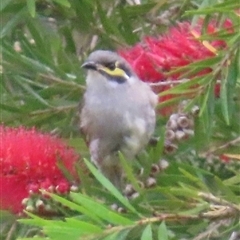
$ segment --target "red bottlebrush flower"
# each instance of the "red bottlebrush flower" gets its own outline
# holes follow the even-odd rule
[[[137,44],[133,47],[128,49],[122,49],[118,51],[120,55],[128,61],[141,80],[152,83],[161,82],[168,80],[173,80],[181,79],[181,73],[177,73],[169,75],[170,71],[182,66],[185,66],[195,61],[202,60],[214,56],[217,50],[226,47],[226,43],[221,40],[215,40],[210,43],[206,41],[201,42],[198,38],[201,34],[202,23],[194,28],[191,27],[190,23],[184,22],[175,27],[171,28],[169,32],[165,35],[157,38],[151,37],[146,37],[142,42]],[[217,29],[215,23],[210,23],[207,29],[207,34],[215,34]],[[161,92],[170,88],[167,85],[154,87],[156,92]],[[232,25],[230,20],[226,20],[224,26],[227,31],[232,31]],[[209,67],[191,77],[200,76],[213,70]],[[161,102],[171,98],[171,96],[165,96],[160,99]],[[219,87],[216,91],[217,96],[219,93]]]
[[[12,128],[0,126],[0,201],[0,209],[5,210],[9,210],[14,213],[18,213],[22,211],[24,207],[22,204],[24,204],[26,209],[38,212],[40,211],[44,213],[45,210],[42,206],[46,198],[40,193],[39,189],[44,189],[48,191],[64,194],[68,192],[73,183],[69,182],[57,165],[58,162],[68,170],[77,182],[78,181],[74,166],[79,157],[73,149],[68,147],[59,139],[49,135],[38,132],[34,129],[28,130],[22,127],[16,128]],[[31,199],[32,195],[35,200],[35,202]],[[41,209],[37,207],[41,205]]]

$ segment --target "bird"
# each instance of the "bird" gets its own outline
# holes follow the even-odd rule
[[[132,161],[137,155],[148,143],[155,130],[156,118],[156,113],[155,108],[158,102],[158,97],[147,83],[140,80],[127,61],[115,52],[106,50],[96,50],[90,54],[81,67],[86,69],[86,90],[83,97],[83,103],[80,112],[80,128],[85,137],[90,152],[91,160],[102,173],[118,189],[122,189],[122,184],[123,170],[121,166],[118,153],[121,152],[127,160]]]

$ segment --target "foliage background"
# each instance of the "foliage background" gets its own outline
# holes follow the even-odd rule
[[[240,19],[234,10],[239,9],[240,5],[238,0],[218,1],[214,0],[156,1],[144,0],[138,5],[134,1],[62,0],[48,1],[26,0],[2,0],[0,4],[1,20],[0,36],[1,40],[1,80],[0,84],[1,100],[0,104],[1,114],[1,122],[10,126],[35,126],[43,131],[61,136],[83,156],[88,157],[87,150],[78,130],[78,105],[85,88],[84,73],[80,67],[81,63],[89,53],[95,49],[118,49],[134,45],[147,35],[157,36],[164,33],[177,22],[186,20],[196,24],[198,17],[203,17],[206,25],[213,17],[220,26],[225,18],[230,18],[237,31],[228,34],[219,32],[218,38],[224,39],[229,47],[219,52],[217,57],[188,66],[187,70],[195,69],[197,71],[206,68],[209,64],[213,65],[214,71],[208,74],[203,81],[196,79],[195,83],[199,83],[206,90],[204,95],[198,95],[192,100],[190,105],[198,104],[202,111],[196,120],[195,135],[193,139],[182,144],[174,155],[166,156],[162,153],[162,141],[155,148],[150,148],[139,158],[139,163],[147,170],[142,180],[147,178],[150,164],[166,157],[171,166],[157,176],[157,185],[150,189],[140,189],[136,183],[136,172],[132,172],[126,161],[122,159],[129,180],[135,187],[140,197],[128,201],[99,173],[88,163],[90,171],[99,181],[94,181],[87,177],[87,183],[82,183],[80,193],[72,193],[69,201],[57,196],[51,196],[57,201],[73,210],[61,217],[50,220],[46,220],[30,215],[30,219],[15,223],[15,217],[3,212],[1,218],[0,239],[28,239],[37,233],[36,239],[43,239],[47,236],[52,239],[134,239],[233,239],[235,233],[239,230],[240,194],[239,164],[240,156],[239,149],[240,117],[239,110],[240,104],[239,49],[240,35],[239,31]],[[167,118],[159,115],[156,136],[163,136],[164,128]],[[214,98],[213,87],[217,76],[221,81],[221,92],[219,98]],[[114,212],[109,206],[115,202],[126,209],[127,213]],[[171,90],[172,93],[185,93],[189,86],[181,84]],[[231,164],[220,163],[219,156],[228,153]],[[39,233],[37,227],[44,228]],[[209,36],[202,34],[208,40]],[[92,181],[91,187],[87,184]]]

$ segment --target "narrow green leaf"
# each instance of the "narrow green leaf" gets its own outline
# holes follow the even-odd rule
[[[46,221],[48,221],[37,216],[32,213],[25,211],[24,211],[28,216],[32,218],[33,219],[19,219],[18,222],[28,224],[32,226],[35,226],[42,227],[46,225]]]
[[[1,12],[14,0],[1,0],[0,8],[0,12]]]
[[[35,98],[33,99],[36,99],[43,104],[48,107],[51,107],[51,105],[43,98],[35,91],[27,84],[23,83],[20,81],[18,81],[19,85],[21,85],[26,91],[27,92]]]
[[[103,231],[100,227],[90,223],[76,219],[72,218],[66,218],[64,222],[62,221],[49,221],[49,225],[44,227],[44,232],[46,232],[50,237],[54,237],[54,239],[58,240],[63,239],[63,240],[68,238],[73,239],[79,239],[80,236],[87,234],[99,233]]]
[[[159,225],[158,230],[158,240],[168,240],[168,233],[166,225],[164,221]]]
[[[208,102],[211,88],[209,87],[208,86],[203,96],[203,98],[201,104],[199,116],[202,116],[203,113],[206,109],[207,104],[209,101]]]
[[[111,210],[106,207],[101,203],[99,203],[95,200],[85,195],[78,193],[70,193],[70,197],[76,202],[79,204],[83,205],[82,206],[90,211],[92,211],[94,205],[94,214],[95,214],[99,217],[113,224],[120,225],[128,225],[133,223],[132,221]]]
[[[67,0],[52,0],[55,2],[65,7],[69,7],[67,8],[71,7],[71,5],[69,1]]]
[[[102,7],[99,0],[95,2],[97,3],[97,5],[98,13],[102,24],[107,34],[113,34],[119,38],[123,38],[122,37],[120,33],[116,24],[115,23],[114,19],[109,19],[105,11]]]
[[[100,239],[103,240],[128,240],[127,235],[130,233],[128,232],[132,229],[125,229],[121,231],[118,231],[118,230],[111,234],[110,234],[103,238]]]
[[[35,17],[36,13],[36,9],[35,0],[27,0],[27,5],[29,12],[32,17]]]
[[[210,176],[205,176],[204,181],[204,182],[211,192],[215,195],[219,195],[223,197],[225,199],[232,202],[238,203],[239,201],[237,197],[229,187],[230,186],[226,186],[219,177],[212,175],[213,176],[209,175]]]
[[[200,76],[202,77],[195,77],[194,79],[190,79],[187,81],[178,85],[177,85],[170,89],[162,92],[158,95],[160,96],[164,96],[170,94],[175,94],[192,93],[197,92],[197,87],[195,86],[202,86],[204,84],[208,83],[209,79],[209,78]],[[190,89],[190,87],[193,87],[193,89]]]
[[[134,32],[133,34],[133,29],[131,25],[131,20],[129,19],[129,15],[126,13],[125,8],[121,7],[119,10],[121,17],[123,30],[124,30],[123,34],[122,34],[125,39],[126,40],[128,44],[132,45],[137,42],[138,39],[136,34]]]
[[[185,176],[188,178],[189,178],[190,181],[196,184],[201,187],[201,188],[206,189],[206,188],[202,182],[201,183],[201,179],[193,175],[189,172],[182,168],[179,168],[179,171]]]
[[[153,239],[152,232],[151,224],[148,224],[145,228],[142,233],[141,240],[149,240]]]
[[[96,215],[94,211],[90,210],[90,211],[82,206],[66,199],[55,194],[51,193],[46,193],[53,199],[58,202],[59,202],[65,206],[66,206],[75,211],[82,213],[99,224],[100,225],[104,224],[103,223],[101,219]]]
[[[1,109],[14,113],[22,113],[25,111],[23,111],[19,108],[14,106],[0,103],[0,109]]]
[[[236,85],[239,72],[238,66],[239,62],[239,55],[240,51],[238,50],[236,53],[235,57],[232,61],[229,67],[225,67],[225,78],[222,79],[221,84],[220,98],[221,100],[222,113],[225,121],[228,126],[231,122],[234,109],[234,102],[233,95],[234,97],[235,87]]]
[[[226,185],[239,184],[240,182],[240,176],[239,175],[235,175],[237,176],[234,176],[228,179],[223,181],[224,184]]]
[[[152,2],[150,3],[141,4],[137,5],[138,4],[131,6],[127,6],[125,9],[125,10],[128,15],[129,16],[134,17],[139,16],[139,15],[148,13],[150,10],[154,8],[154,6],[158,3],[154,2]]]
[[[189,209],[189,210],[183,211],[179,214],[188,215],[197,215],[204,211],[209,209],[209,204],[207,203],[200,203],[197,207]]]
[[[130,181],[136,191],[141,192],[141,190],[140,186],[139,186],[136,178],[133,173],[132,168],[125,158],[123,154],[121,152],[117,153],[119,154],[119,158],[122,166],[126,175],[126,176]]]
[[[15,15],[11,17],[9,21],[3,26],[0,32],[0,39],[4,37],[10,32],[11,32],[16,25],[20,23],[19,22],[22,18],[26,12],[26,8],[22,8],[22,9],[18,11]]]
[[[221,80],[220,98],[221,100],[221,107],[223,116],[226,123],[228,126],[230,123],[229,113],[228,108],[228,104],[227,87],[227,79],[225,78]]]
[[[86,159],[84,159],[85,164],[86,164],[91,172],[100,183],[117,199],[127,208],[132,212],[138,215],[140,214],[136,211],[136,210],[129,202],[109,180],[91,163]]]

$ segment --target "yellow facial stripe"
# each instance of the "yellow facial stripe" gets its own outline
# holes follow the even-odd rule
[[[128,77],[124,70],[121,69],[117,67],[113,70],[112,70],[108,68],[103,66],[99,66],[98,69],[98,70],[102,71],[111,76],[116,77],[121,77],[128,78]]]

